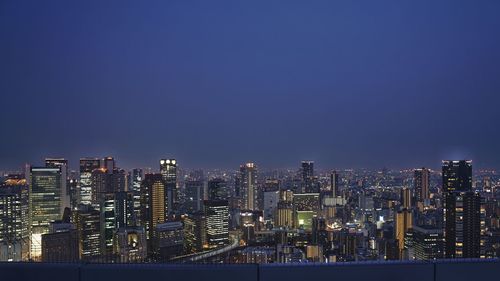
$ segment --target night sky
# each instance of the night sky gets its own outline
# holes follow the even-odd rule
[[[41,164],[44,156],[68,157],[74,169],[80,157],[113,155],[122,167],[156,167],[160,157],[176,157],[182,166],[192,168],[235,168],[242,162],[253,161],[266,168],[298,167],[302,159],[316,160],[318,168],[439,167],[442,158],[472,158],[476,167],[500,168],[500,0],[470,1],[208,1],[0,1],[0,169],[16,169],[26,162]]]

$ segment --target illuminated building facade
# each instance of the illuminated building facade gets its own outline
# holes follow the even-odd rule
[[[75,225],[78,232],[79,242],[79,254],[81,260],[90,262],[98,260],[102,253],[101,232],[101,212],[88,205],[82,205],[80,208],[72,213],[72,220]]]
[[[425,168],[420,168],[422,169],[415,169],[414,174],[414,189],[416,202],[424,202],[424,201],[429,199],[430,197],[430,192],[429,188],[430,184],[430,173],[429,169]]]
[[[229,243],[229,209],[227,200],[205,200],[204,203],[204,210],[207,222],[207,239],[209,246],[214,247],[224,245]]]
[[[140,210],[141,212],[141,185],[142,181],[144,178],[144,174],[142,169],[133,169],[130,174],[130,178],[129,182],[130,186],[129,191],[132,193],[133,199],[134,219],[137,225],[142,225],[140,220],[142,216],[141,215]]]
[[[240,166],[240,190],[241,196],[243,200],[243,204],[242,209],[249,210],[255,210],[257,206],[256,207],[257,187],[257,166],[253,163],[247,163]]]
[[[198,252],[202,251],[208,247],[207,236],[207,221],[206,217],[204,213],[200,211],[189,215],[185,216],[183,221],[184,223],[184,227],[185,247],[188,253]]]
[[[41,257],[41,236],[49,232],[49,224],[62,218],[63,211],[61,197],[64,191],[62,189],[62,180],[66,181],[62,177],[61,168],[34,167],[30,167],[30,177],[29,196],[31,220],[31,240],[30,257],[35,260],[39,260]]]
[[[160,159],[160,173],[163,177],[165,184],[165,199],[167,203],[167,214],[171,214],[175,213],[178,202],[177,176],[177,168],[178,162],[174,159]]]
[[[154,238],[154,242],[153,244],[155,256],[158,261],[167,261],[174,257],[178,256],[182,254],[184,249],[184,228],[182,222],[178,221],[174,221],[172,222],[167,222],[160,224],[156,225],[155,231],[158,235]]]
[[[147,257],[147,244],[146,235],[143,227],[123,227],[118,229],[115,233],[113,250],[113,254],[117,257],[117,261],[123,263],[135,263],[142,262],[146,261]]]
[[[438,229],[433,227],[425,226],[413,226],[413,243],[415,259],[418,260],[431,260],[440,259],[444,257],[444,246],[443,233],[442,229]]]
[[[29,258],[30,235],[29,228],[29,188],[26,180],[20,175],[10,175],[2,182],[0,182],[0,261],[27,261]]]
[[[395,221],[394,219],[395,228],[394,226],[395,232],[395,240],[396,238],[398,244],[399,254],[400,259],[403,257],[402,252],[403,252],[406,233],[413,227],[413,218],[411,210],[405,209],[398,211],[395,215]]]
[[[168,215],[167,212],[167,206],[165,194],[166,192],[166,187],[163,175],[161,174],[146,174],[142,186],[141,200],[142,204],[142,212],[143,219],[141,220],[145,223],[146,235],[147,239],[149,240],[155,237],[155,230],[157,225],[165,222]]]
[[[80,187],[79,198],[78,202],[81,204],[91,204],[92,200],[92,172],[96,169],[100,169],[100,159],[96,158],[81,158],[80,161]]]

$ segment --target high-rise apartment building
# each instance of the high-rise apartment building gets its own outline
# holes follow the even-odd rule
[[[317,192],[317,190],[315,190],[314,181],[314,161],[302,161],[301,164],[301,173],[303,188],[303,192],[308,193],[313,192]]]
[[[424,201],[429,199],[430,197],[430,192],[429,188],[430,184],[430,173],[429,169],[425,168],[421,168],[419,169],[415,169],[414,172],[414,189],[416,202],[424,202]]]
[[[242,198],[243,202],[243,209],[248,210],[256,210],[257,208],[256,204],[257,190],[257,166],[253,163],[247,163],[240,166],[240,194]]]
[[[470,160],[450,161],[447,160],[442,162],[443,191],[444,203],[444,218],[445,258],[479,258],[481,254],[481,199],[480,195],[472,190],[472,163]]]
[[[413,218],[411,210],[407,209],[405,209],[398,211],[395,215],[394,225],[395,235],[395,239],[397,240],[399,252],[399,258],[402,258],[402,253],[404,249],[404,245],[406,233],[413,227]]]
[[[155,230],[157,225],[165,222],[168,216],[167,211],[167,206],[165,192],[166,194],[166,185],[162,174],[146,174],[141,187],[142,219],[144,223],[146,232],[146,236],[149,241],[155,237]]]

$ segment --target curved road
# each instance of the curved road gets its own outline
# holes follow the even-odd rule
[[[238,235],[230,235],[229,237],[231,244],[228,245],[218,249],[213,250],[187,256],[182,257],[182,256],[175,259],[173,260],[181,260],[185,262],[194,262],[209,258],[232,250],[238,247],[239,247],[239,239]]]

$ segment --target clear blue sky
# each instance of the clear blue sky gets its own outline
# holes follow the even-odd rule
[[[476,166],[500,168],[500,1],[333,1],[0,1],[0,169],[17,168],[25,162],[40,163],[44,156],[60,156],[69,158],[74,168],[78,157],[113,155],[123,167],[154,166],[160,157],[176,157],[184,167],[235,167],[245,161],[255,161],[265,167],[292,167],[303,159],[314,159],[321,167],[388,167],[439,166],[441,158],[472,158]]]

